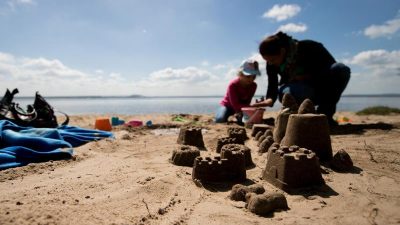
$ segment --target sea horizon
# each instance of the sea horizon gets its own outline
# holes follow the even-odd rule
[[[121,96],[44,96],[48,103],[56,109],[71,115],[78,114],[155,114],[159,113],[174,114],[208,114],[215,113],[223,96],[213,96],[142,96],[144,97]],[[337,105],[337,111],[347,111],[356,112],[368,107],[377,106],[383,106],[400,108],[400,94],[358,95],[343,95]],[[28,104],[33,104],[34,96],[28,97],[24,97],[16,96],[14,100],[20,107],[25,108]],[[265,107],[269,111],[277,111],[281,109],[281,104],[278,100],[273,107]],[[254,99],[258,99],[263,96],[254,96]]]
[[[188,95],[176,96],[172,95],[168,96],[149,96],[136,94],[132,95],[80,95],[72,96],[74,95],[66,96],[45,96],[41,94],[43,97],[51,99],[64,98],[214,98],[219,97],[221,98],[225,96],[223,95]],[[380,94],[347,94],[340,96],[343,97],[400,97],[400,93],[384,93]],[[19,96],[17,95],[13,98],[20,99],[33,98],[36,96]],[[253,97],[257,98],[264,97],[263,95],[256,95]]]

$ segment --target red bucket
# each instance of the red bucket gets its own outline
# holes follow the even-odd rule
[[[265,109],[263,108],[249,107],[246,107],[242,108],[243,115],[243,119],[242,119],[244,123],[258,124],[263,123],[263,116]]]

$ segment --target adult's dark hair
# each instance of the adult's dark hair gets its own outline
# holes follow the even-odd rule
[[[290,39],[291,41],[292,37],[280,31],[279,32],[266,38],[260,43],[259,48],[259,53],[262,55],[277,55],[280,53],[280,49],[283,48],[288,48],[290,44]]]

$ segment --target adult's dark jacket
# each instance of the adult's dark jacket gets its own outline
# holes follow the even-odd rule
[[[268,78],[268,87],[266,97],[273,99],[273,102],[275,102],[277,98],[278,94],[278,89],[279,85],[283,85],[292,82],[296,82],[300,80],[304,82],[309,82],[311,86],[316,87],[316,93],[320,89],[322,90],[325,84],[324,83],[325,78],[329,75],[329,70],[332,64],[334,64],[336,61],[326,48],[320,43],[315,41],[309,40],[298,41],[297,48],[297,53],[294,58],[295,59],[293,64],[297,71],[295,80],[293,80],[285,70],[282,70],[280,66],[267,65],[266,69]],[[278,84],[278,73],[281,77]]]

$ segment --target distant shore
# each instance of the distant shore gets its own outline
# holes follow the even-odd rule
[[[82,95],[78,95],[76,96],[44,96],[45,98],[54,99],[77,99],[81,98],[86,99],[110,98],[218,98],[218,97],[222,98],[224,96],[220,95],[215,95],[193,96],[151,96],[137,95],[133,95],[123,96],[125,95],[117,96],[104,96],[90,95],[86,96]],[[387,94],[349,94],[341,96],[343,97],[352,97],[350,98],[357,97],[400,97],[400,93],[389,93]],[[27,99],[34,98],[34,96],[15,96],[16,99]],[[254,97],[258,98],[263,97],[262,95],[257,95]]]

